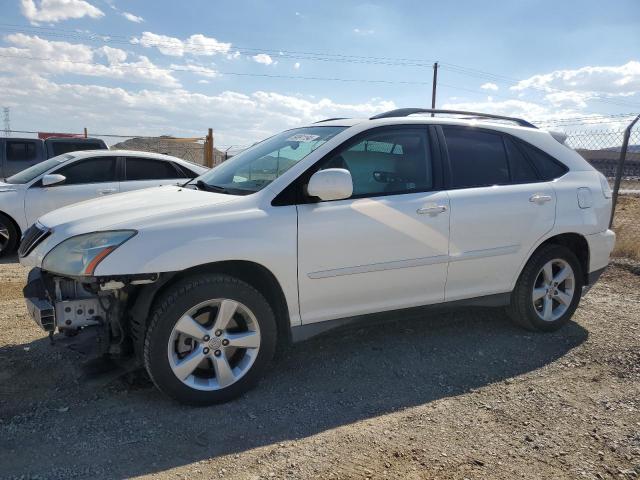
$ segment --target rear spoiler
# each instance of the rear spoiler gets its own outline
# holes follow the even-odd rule
[[[560,143],[564,145],[564,144],[568,137],[564,132],[556,131],[548,131],[549,134],[556,140]]]

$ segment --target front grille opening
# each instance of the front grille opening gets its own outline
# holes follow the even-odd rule
[[[51,230],[45,228],[36,224],[34,224],[25,231],[20,245],[18,251],[19,258],[25,257],[45,239],[51,234]]]

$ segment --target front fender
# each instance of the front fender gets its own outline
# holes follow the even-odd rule
[[[205,264],[232,260],[249,261],[259,264],[270,270],[280,283],[286,299],[292,323],[299,319],[297,292],[297,215],[295,206],[282,206],[264,210],[257,208],[243,211],[196,218],[192,217],[168,221],[140,228],[137,235],[118,248],[96,267],[95,276],[111,276],[150,273],[179,272]]]

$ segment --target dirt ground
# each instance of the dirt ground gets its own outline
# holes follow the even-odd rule
[[[0,478],[119,478],[140,476],[150,478],[399,478],[405,479],[568,478],[638,478],[640,474],[640,276],[613,266],[583,301],[572,322],[556,334],[533,334],[514,328],[498,310],[469,309],[446,313],[432,312],[370,328],[338,331],[298,345],[275,364],[256,389],[232,403],[208,408],[187,408],[166,399],[142,376],[113,378],[112,374],[85,379],[79,366],[86,358],[59,343],[52,345],[28,317],[21,296],[27,270],[9,260],[0,264]]]
[[[616,244],[614,255],[631,258],[640,261],[640,196],[636,195],[622,195],[619,197],[614,223],[614,229],[617,235]]]

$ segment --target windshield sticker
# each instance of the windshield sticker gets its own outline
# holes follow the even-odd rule
[[[311,142],[316,140],[320,137],[319,135],[305,134],[296,134],[291,137],[287,139],[287,141],[300,142]]]

